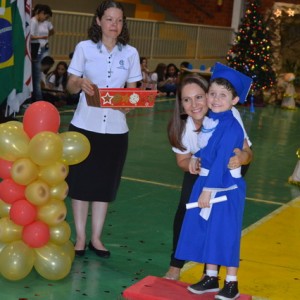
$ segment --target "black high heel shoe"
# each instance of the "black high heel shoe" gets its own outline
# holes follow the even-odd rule
[[[75,250],[75,255],[81,257],[85,255],[86,250],[84,249],[82,250]]]
[[[85,245],[83,250],[78,250],[74,249],[75,251],[75,256],[81,257],[85,255],[86,249],[86,245]],[[74,241],[74,248],[76,244]]]
[[[109,258],[110,256],[110,251],[105,250],[101,250],[97,249],[93,246],[92,242],[90,240],[88,247],[91,251],[94,251],[97,256],[104,258]]]

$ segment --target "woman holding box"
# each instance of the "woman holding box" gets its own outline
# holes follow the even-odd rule
[[[92,210],[92,230],[89,245],[89,249],[95,252],[99,257],[109,257],[110,253],[102,242],[101,237],[109,202],[113,201],[116,197],[126,156],[128,144],[128,127],[126,121],[126,114],[129,109],[114,109],[88,106],[85,95],[94,96],[93,83],[99,88],[121,88],[125,87],[136,88],[136,83],[142,79],[138,50],[128,44],[129,36],[123,8],[120,3],[108,0],[101,3],[97,9],[88,32],[89,40],[82,41],[76,47],[68,71],[70,75],[67,87],[70,92],[75,94],[81,91],[80,99],[69,128],[70,131],[77,131],[83,134],[89,139],[91,146],[91,151],[87,159],[81,163],[70,167],[69,175],[67,179],[69,186],[69,194],[72,199],[73,214],[75,223],[76,235],[75,251],[78,256],[84,256],[86,244],[86,225],[90,202]]]

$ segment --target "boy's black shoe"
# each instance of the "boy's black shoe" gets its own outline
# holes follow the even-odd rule
[[[211,277],[207,275],[205,275],[201,281],[197,283],[187,287],[187,289],[191,292],[195,294],[202,294],[210,292],[214,292],[219,291],[219,286],[218,277]]]
[[[224,286],[215,297],[215,299],[222,300],[228,300],[237,299],[239,296],[238,286],[238,282],[236,281],[232,281],[228,282],[224,281]]]

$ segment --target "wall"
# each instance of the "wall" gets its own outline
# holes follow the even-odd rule
[[[33,6],[39,3],[46,4],[50,6],[52,10],[76,12],[94,14],[97,7],[101,1],[97,0],[74,0],[70,1],[56,0],[44,0],[40,1],[34,0],[32,2],[32,6]],[[134,17],[135,9],[135,4],[129,3],[122,3],[123,7],[124,7],[125,15],[128,17]]]
[[[223,4],[220,8],[217,4],[217,0],[195,0],[191,1],[173,0],[154,0],[158,3],[163,7],[167,9],[178,18],[183,22],[187,23],[200,24],[219,26],[224,26],[231,27],[231,18],[233,6],[233,0],[223,0]]]
[[[220,8],[217,4],[217,0],[192,0],[188,1],[176,0],[154,0],[159,4],[166,9],[167,9],[182,22],[189,23],[211,25],[218,26],[222,26],[231,27],[232,12],[234,0],[223,0],[223,4]],[[261,13],[263,13],[268,9],[272,8],[275,1],[273,0],[261,0]],[[300,4],[300,0],[283,0],[275,2],[282,2],[294,4]],[[199,7],[198,9],[191,3],[196,2]]]
[[[223,0],[223,4],[220,8],[217,4],[217,0],[157,0],[151,1],[162,7],[162,9],[167,10],[172,18],[171,18],[166,15],[166,21],[174,21],[174,18],[180,22],[196,24],[201,24],[217,26],[223,26],[230,27],[231,23],[233,4],[234,0]],[[44,0],[42,1],[32,0],[33,6],[38,3],[48,4],[53,10],[72,11],[86,13],[93,13],[100,2],[100,0],[74,0],[70,1],[54,0]],[[122,2],[127,17],[134,17],[135,5],[128,0],[129,4]],[[261,0],[261,11],[263,14],[265,10],[272,7],[275,1],[273,0]],[[300,0],[283,0],[279,2],[298,4],[300,4]],[[193,4],[194,1],[196,3],[197,7]],[[147,1],[141,0],[142,3]],[[157,5],[156,6],[156,12],[158,9]],[[150,0],[146,2],[149,4]]]

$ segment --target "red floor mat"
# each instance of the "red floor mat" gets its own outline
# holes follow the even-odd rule
[[[189,292],[186,288],[188,284],[183,282],[170,280],[153,276],[148,276],[143,279],[135,284],[124,290],[123,295],[127,300],[191,300],[214,300],[214,295],[217,293],[208,293],[204,295],[196,295]],[[239,300],[252,300],[252,296],[248,295],[240,295]]]

